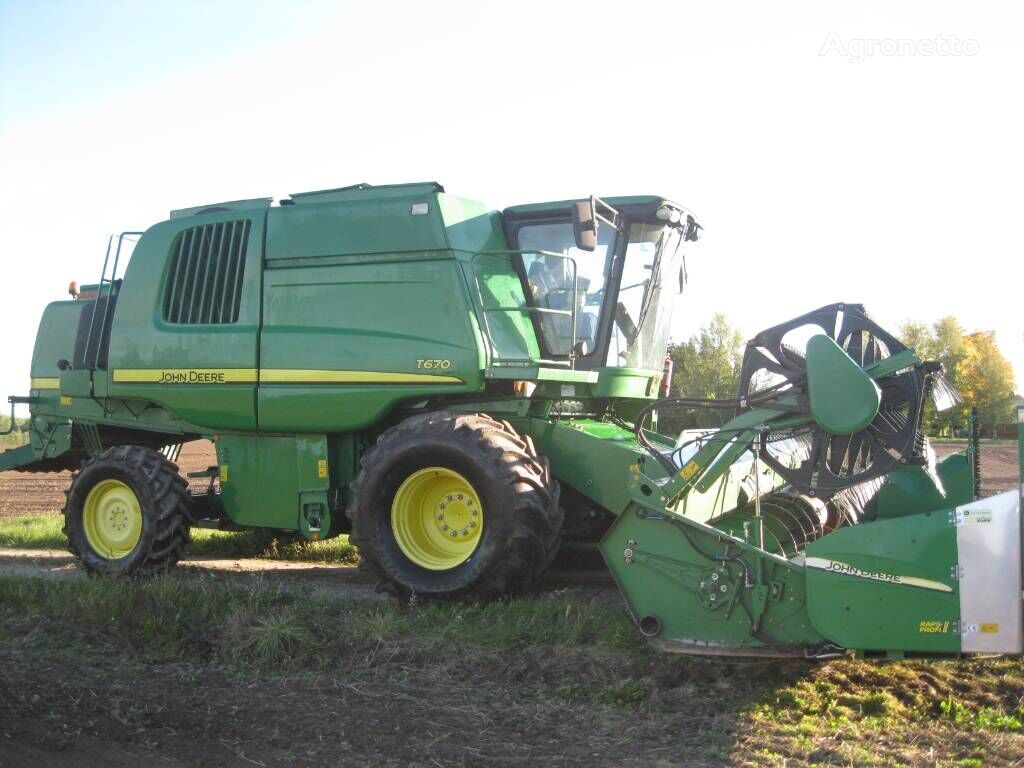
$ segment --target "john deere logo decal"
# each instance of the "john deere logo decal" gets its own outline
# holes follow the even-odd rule
[[[879,571],[866,570],[853,565],[824,558],[812,557],[807,557],[804,562],[807,567],[863,579],[878,581],[891,584],[911,586],[935,591],[952,592],[952,587],[937,581]]]
[[[463,384],[463,379],[454,376],[422,373],[339,370],[279,369],[187,369],[116,369],[112,377],[115,383],[154,384],[254,384],[258,382],[263,384]]]

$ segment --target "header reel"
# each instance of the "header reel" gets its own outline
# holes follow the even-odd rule
[[[823,499],[884,476],[904,465],[928,463],[926,442],[920,427],[924,399],[934,390],[941,398],[940,409],[960,399],[942,377],[939,363],[921,361],[914,352],[869,318],[860,304],[831,304],[760,332],[748,343],[742,366],[739,397],[735,402],[697,400],[682,398],[660,401],[655,407],[735,407],[738,415],[702,446],[693,460],[679,471],[675,484],[705,490],[743,450],[754,447],[759,457],[799,492]]]
[[[878,478],[908,464],[927,464],[926,443],[920,428],[924,401],[936,385],[950,406],[960,398],[942,377],[940,363],[922,362],[913,351],[870,319],[861,304],[831,304],[759,333],[748,343],[740,378],[740,400],[753,403],[772,397],[765,406],[813,416],[811,423],[779,432],[762,432],[758,449],[761,458],[795,487],[810,495],[827,498],[842,490]],[[793,437],[807,452],[795,468],[771,451],[772,442],[779,437]],[[793,345],[807,343],[806,356]]]

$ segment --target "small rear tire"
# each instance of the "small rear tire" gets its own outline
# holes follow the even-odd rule
[[[177,563],[190,539],[189,528],[192,521],[187,484],[178,472],[178,467],[157,451],[139,446],[117,446],[85,461],[73,476],[63,512],[65,520],[64,533],[68,537],[69,549],[90,573],[127,575],[166,569]]]

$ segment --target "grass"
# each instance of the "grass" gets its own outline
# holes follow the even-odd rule
[[[0,547],[13,548],[44,549],[64,548],[67,540],[61,530],[64,517],[52,515],[40,515],[38,516],[23,516],[7,518],[0,518]]]
[[[924,764],[948,766],[998,765],[1024,750],[1024,664],[1020,660],[879,662],[844,659],[821,664],[703,659],[656,653],[642,643],[624,610],[604,599],[585,600],[557,594],[481,606],[361,601],[284,589],[258,578],[243,586],[207,575],[172,574],[148,579],[124,580],[99,578],[66,581],[0,575],[0,655],[45,668],[63,661],[77,669],[95,659],[117,658],[125,670],[173,668],[198,684],[215,670],[246,690],[264,681],[333,680],[330,686],[361,686],[366,674],[394,685],[438,686],[428,699],[449,689],[480,691],[480,697],[510,696],[542,711],[573,711],[596,723],[661,723],[660,728],[684,728],[698,764],[740,763],[787,766],[823,764],[889,766]]]
[[[967,766],[1009,764],[1009,756],[1024,754],[1024,663],[1019,660],[879,662],[843,659],[821,664],[700,658],[657,653],[644,644],[620,605],[605,598],[585,599],[558,593],[486,605],[379,602],[346,598],[320,591],[289,590],[256,576],[244,585],[208,574],[176,573],[145,579],[50,579],[0,575],[0,659],[39,673],[36,689],[52,668],[111,670],[104,660],[115,659],[125,679],[82,681],[87,688],[108,684],[118,691],[156,670],[179,677],[198,691],[211,676],[229,680],[228,699],[257,690],[326,690],[375,691],[373,700],[405,696],[412,685],[418,700],[431,701],[460,690],[459,711],[484,714],[500,698],[538,718],[556,714],[612,733],[621,728],[622,739],[662,739],[657,749],[673,749],[670,734],[677,734],[695,765],[744,764],[791,766],[831,765],[882,766],[918,765]],[[322,706],[336,707],[327,693]]]
[[[361,690],[367,680],[394,688],[398,697],[412,684],[425,701],[450,691],[479,692],[480,700],[459,701],[470,712],[485,712],[484,699],[505,697],[533,713],[567,713],[614,733],[621,719],[629,733],[678,733],[695,765],[813,766],[832,765],[895,767],[926,764],[959,768],[1010,764],[1024,752],[1024,662],[1017,660],[879,662],[845,659],[822,663],[704,659],[656,653],[644,644],[619,604],[604,598],[582,599],[558,593],[488,605],[405,604],[348,599],[320,591],[287,589],[257,575],[244,584],[190,571],[134,581],[102,578],[62,580],[0,575],[0,657],[27,669],[104,668],[102,659],[117,659],[125,677],[109,684],[116,687],[153,670],[169,670],[199,688],[211,675],[224,677],[243,692],[268,682],[283,687],[324,679],[345,690]],[[46,515],[0,520],[0,547],[63,548],[60,516]],[[197,530],[190,554],[208,558],[252,556],[262,544],[253,534]],[[356,555],[344,537],[326,542],[272,545],[263,557],[351,563]]]
[[[1019,753],[1024,747],[1024,663],[1014,658],[955,662],[870,662],[843,660],[814,667],[809,674],[789,684],[768,691],[751,710],[750,740],[775,755],[767,764],[813,763],[823,750],[840,761],[860,765],[892,765],[915,764],[924,758],[914,747],[914,742],[932,741],[944,748],[934,755],[936,746],[930,747],[928,764],[965,766],[1004,765],[1002,754]],[[857,754],[857,745],[873,744],[868,754]],[[842,735],[843,746],[828,744]]]
[[[431,604],[409,607],[393,602],[370,602],[281,590],[258,579],[251,585],[226,584],[214,577],[193,578],[175,574],[149,579],[126,580],[103,578],[60,582],[30,577],[0,577],[0,640],[33,635],[32,645],[38,649],[107,648],[149,664],[189,658],[220,663],[238,672],[280,672],[313,666],[327,670],[348,658],[352,651],[383,643],[413,642],[420,651],[431,654],[440,649],[474,648],[498,654],[519,649],[585,646],[631,656],[647,654],[644,646],[634,642],[632,625],[622,612],[593,602],[556,597],[485,605]]]
[[[349,544],[347,535],[317,542],[274,540],[269,543],[255,532],[230,532],[196,528],[192,532],[192,541],[187,550],[189,556],[200,558],[241,558],[258,557],[263,559],[344,564],[358,564],[357,550]],[[66,547],[66,539],[62,531],[63,517],[59,515],[35,515],[0,519],[0,547],[28,549],[62,549]]]

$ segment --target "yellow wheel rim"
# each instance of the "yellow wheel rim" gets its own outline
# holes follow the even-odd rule
[[[443,467],[428,467],[412,474],[400,485],[394,497],[391,513],[392,530],[400,551],[414,563],[429,570],[440,571],[451,569],[465,562],[478,546],[483,532],[484,511],[475,489],[461,474]]]
[[[142,512],[136,495],[128,485],[118,480],[103,480],[91,489],[85,501],[83,517],[85,535],[90,546],[98,555],[110,560],[119,559],[131,553],[140,539],[142,531]]]

